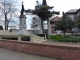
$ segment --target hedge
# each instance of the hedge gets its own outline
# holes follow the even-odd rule
[[[6,39],[13,40],[18,40],[18,36],[12,36],[14,35],[8,36],[10,35],[4,35],[6,36],[1,36],[2,39]],[[30,41],[30,37],[28,36],[24,36],[26,35],[22,36],[21,35],[21,40],[24,41]]]

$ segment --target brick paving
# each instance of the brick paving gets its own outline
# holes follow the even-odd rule
[[[16,51],[14,51],[6,49],[0,48],[0,60],[58,60],[60,59],[56,59],[45,57],[35,55],[24,53]],[[67,46],[80,47],[80,43],[75,43],[67,42],[69,43],[63,42],[55,42],[51,40],[47,40],[47,41],[41,43],[48,44],[60,45],[65,46],[66,45]]]

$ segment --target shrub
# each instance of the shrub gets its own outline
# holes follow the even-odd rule
[[[66,36],[66,38],[71,38],[68,36]]]
[[[6,39],[13,40],[18,40],[17,36],[8,36],[4,35],[6,36],[1,36],[2,39]]]
[[[0,26],[0,30],[3,30],[3,28],[4,27]]]
[[[36,34],[39,36],[43,37],[47,34]]]
[[[76,38],[72,39],[62,39],[58,41],[60,42],[80,42],[80,39],[74,39]]]
[[[2,39],[6,39],[13,40],[18,40],[18,36],[12,36],[14,35],[10,36],[1,36]],[[21,36],[21,40],[24,41],[30,41],[30,37],[28,36]]]
[[[21,40],[24,41],[30,41],[30,37],[28,36],[22,36]]]
[[[74,36],[80,36],[78,34],[74,34]]]
[[[51,35],[50,38],[53,39],[55,40],[53,41],[60,42],[80,42],[80,39],[76,38],[71,38],[68,36],[64,37],[60,35]]]
[[[76,34],[73,36],[77,36],[80,37],[80,34]]]

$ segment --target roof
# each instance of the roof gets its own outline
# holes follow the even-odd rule
[[[71,9],[64,14],[77,14],[80,10],[80,9]]]
[[[75,12],[79,9],[72,9],[66,12],[69,12],[67,13],[71,12]]]
[[[55,22],[61,20],[61,17],[57,16],[53,18],[52,18],[50,22]]]

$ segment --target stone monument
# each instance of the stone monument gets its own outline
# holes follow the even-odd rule
[[[18,33],[19,37],[18,35],[18,41],[21,41],[21,37],[19,36],[24,35],[30,36],[30,34],[27,30],[26,23],[26,18],[27,18],[24,14],[24,10],[25,12],[23,3],[22,1],[22,6],[21,13],[19,17],[19,21],[20,19],[19,24],[19,29]]]
[[[26,18],[27,18],[24,14],[24,6],[22,1],[22,7],[20,17],[19,16],[20,22],[19,21],[20,24],[19,29],[22,30],[26,30],[27,26],[26,28]]]

